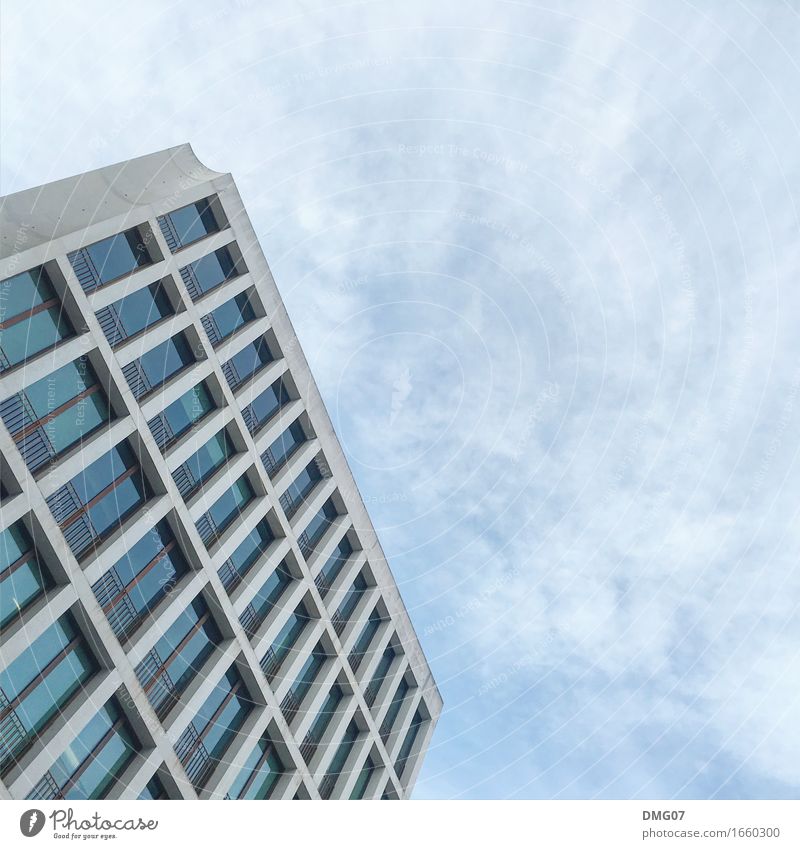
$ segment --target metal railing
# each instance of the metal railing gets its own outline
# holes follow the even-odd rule
[[[336,785],[339,775],[338,773],[328,773],[323,778],[319,786],[319,793],[322,799],[330,799]]]
[[[313,757],[317,750],[319,742],[312,732],[308,732],[305,736],[299,748],[301,755],[308,766],[310,761]]]
[[[181,242],[176,230],[169,215],[164,215],[157,218],[160,229],[170,251],[173,253],[181,246]]]
[[[0,722],[0,764],[13,754],[27,741],[28,733],[15,710],[10,707],[10,701],[0,687],[0,714],[3,718]]]
[[[147,423],[153,437],[159,449],[163,451],[174,437],[174,432],[172,428],[163,413],[161,413],[149,421]]]
[[[90,292],[99,287],[101,284],[100,276],[87,249],[82,248],[67,254],[68,259],[84,292]]]
[[[106,338],[110,346],[113,347],[128,337],[128,333],[123,326],[118,312],[112,304],[99,310],[95,315]]]
[[[260,661],[261,668],[267,680],[271,682],[280,668],[282,660],[276,653],[273,647],[270,647]]]
[[[63,799],[60,787],[50,772],[48,770],[27,796],[28,799],[45,800]]]
[[[122,372],[135,398],[139,399],[153,388],[152,384],[138,360],[136,360],[122,367]]]
[[[194,787],[199,787],[204,782],[213,766],[213,762],[209,753],[202,741],[200,734],[192,721],[175,744],[175,751]]]
[[[290,687],[280,704],[280,709],[287,723],[290,723],[296,715],[300,708],[300,702],[293,690]]]
[[[163,662],[157,650],[152,648],[134,670],[139,682],[146,692],[148,699],[159,717],[163,719],[178,699],[178,693],[175,685],[167,669],[163,668]]]
[[[106,616],[116,636],[121,637],[131,630],[141,617],[125,588],[117,572],[116,567],[112,567],[92,586],[92,590],[100,606],[104,608],[113,601],[113,606],[106,612]]]

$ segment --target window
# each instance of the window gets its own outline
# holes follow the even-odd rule
[[[62,307],[45,268],[40,266],[0,282],[0,302],[3,306],[0,324],[0,371],[10,368],[53,346],[64,339],[74,335],[74,330]]]
[[[192,299],[195,300],[230,279],[237,276],[245,271],[243,262],[235,262],[228,247],[221,248],[185,267],[180,269],[180,273]]]
[[[311,655],[303,666],[291,688],[294,697],[299,704],[308,692],[326,661],[328,656],[321,644],[317,644]]]
[[[30,470],[35,471],[94,431],[111,418],[109,405],[95,374],[86,358],[82,357],[62,367],[52,374],[28,386],[24,391],[12,396],[0,405],[0,416],[13,437]]]
[[[217,407],[205,382],[201,382],[178,398],[168,406],[157,416],[147,423],[159,447],[163,450],[192,427],[191,426]]]
[[[104,798],[139,750],[139,742],[122,712],[116,699],[112,698],[89,722],[72,743],[57,760],[29,795],[28,799],[84,799],[91,800]]]
[[[240,515],[241,511],[256,496],[246,475],[242,475],[229,490],[224,493],[212,506],[209,510],[198,519],[196,526],[204,543],[208,545],[215,539]]]
[[[311,520],[305,530],[300,536],[299,543],[304,555],[308,556],[326,533],[334,519],[338,516],[338,512],[332,500],[328,499],[320,510]]]
[[[280,502],[287,517],[292,517],[323,476],[315,459],[303,469],[280,497]]]
[[[255,312],[250,301],[249,293],[245,292],[224,303],[207,315],[203,316],[201,320],[212,344],[215,345],[232,334],[247,323],[255,319]]]
[[[18,521],[0,533],[0,629],[15,619],[52,585],[52,580],[42,565],[28,532],[22,522]]]
[[[352,649],[349,656],[349,662],[351,667],[354,672],[357,670],[373,639],[377,633],[383,620],[376,607],[370,615],[367,622]]]
[[[70,253],[68,258],[84,291],[89,292],[105,284],[132,272],[138,268],[151,263],[151,259],[138,228],[133,228],[126,231]]]
[[[295,421],[292,425],[279,436],[265,451],[261,456],[262,461],[268,474],[273,475],[306,439],[303,429],[299,422]]]
[[[180,208],[158,218],[158,223],[170,250],[173,252],[180,248],[195,242],[220,229],[211,207],[211,197]]]
[[[197,490],[212,474],[226,463],[236,452],[227,431],[222,430],[213,437],[171,474],[182,496],[186,499]]]
[[[308,733],[303,746],[303,755],[307,763],[318,745],[336,713],[340,704],[344,698],[344,694],[339,684],[334,684],[328,694]]]
[[[370,781],[377,768],[371,754],[367,759],[360,773],[349,798],[352,800],[358,800],[363,799]]]
[[[147,784],[144,789],[140,794],[138,800],[164,800],[169,798],[166,790],[162,782],[157,775],[154,775]]]
[[[121,638],[130,635],[162,598],[173,589],[179,577],[188,571],[188,566],[167,521],[160,522],[127,552],[124,557],[95,583],[92,589],[116,635]]]
[[[221,633],[211,617],[208,607],[202,596],[197,596],[191,604],[164,633],[147,655],[136,667],[137,677],[154,709],[160,717],[165,717],[200,669],[202,665],[221,641]]]
[[[365,691],[365,699],[369,707],[372,707],[391,666],[397,654],[395,650],[392,646],[388,646],[383,653],[372,679]]]
[[[334,624],[338,633],[341,633],[345,625],[354,611],[358,603],[368,589],[368,583],[363,573],[359,573],[353,584],[347,591],[344,598],[334,616]]]
[[[274,540],[274,535],[266,520],[261,520],[236,549],[231,556],[219,570],[220,579],[228,592],[232,591]]]
[[[223,372],[230,387],[234,388],[250,377],[274,359],[271,352],[266,339],[262,337],[247,345],[222,365]]]
[[[283,662],[289,654],[310,618],[306,607],[301,603],[280,630],[273,643],[261,661],[261,667],[269,681],[277,672]]]
[[[71,549],[76,557],[115,528],[150,495],[136,457],[128,445],[122,443],[91,464],[64,486],[47,499],[47,503],[60,526]]]
[[[273,571],[240,616],[240,622],[247,633],[251,636],[266,618],[292,581],[292,576],[284,560]]]
[[[325,799],[330,798],[336,783],[342,773],[360,732],[356,723],[353,719],[349,724],[332,760],[319,789],[320,795]]]
[[[320,592],[323,596],[329,591],[330,587],[353,552],[353,548],[346,535],[341,541],[323,566],[316,578],[315,582]]]
[[[289,396],[281,377],[264,392],[242,410],[243,417],[250,433],[254,433],[262,426],[290,400]]]
[[[232,666],[208,698],[196,716],[175,744],[175,750],[195,788],[201,787],[208,778],[214,766],[221,758],[254,705],[238,671]]]
[[[403,702],[410,688],[408,681],[404,677],[400,682],[393,696],[386,714],[380,728],[380,732],[385,742],[391,732],[392,728],[401,708]]]
[[[419,709],[415,713],[408,731],[398,754],[397,760],[395,764],[395,770],[398,776],[402,776],[412,749],[424,721]]]
[[[195,361],[194,353],[184,333],[180,333],[143,354],[140,358],[126,365],[122,371],[134,395],[137,399],[166,382],[171,377]]]
[[[174,314],[174,309],[164,288],[163,283],[159,281],[136,291],[97,312],[96,316],[107,340],[112,347],[122,341],[155,324],[164,318]]]
[[[259,741],[232,785],[227,796],[232,799],[264,800],[270,798],[278,780],[285,770],[284,766],[271,741],[265,736]]]
[[[98,667],[81,634],[72,615],[67,613],[52,625],[0,673],[0,769],[5,769],[33,740],[44,727],[71,699]]]

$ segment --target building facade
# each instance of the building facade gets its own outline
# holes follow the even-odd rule
[[[185,145],[2,198],[0,254],[0,798],[401,799],[409,795],[441,709],[441,698],[231,175],[209,171]]]

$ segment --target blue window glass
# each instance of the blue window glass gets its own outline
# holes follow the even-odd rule
[[[286,659],[310,618],[304,605],[300,604],[280,630],[271,647],[268,656],[272,655],[277,668]]]
[[[367,651],[373,639],[377,633],[383,620],[376,608],[370,615],[351,652],[351,665],[357,668],[357,664]]]
[[[138,398],[164,383],[171,377],[187,366],[195,362],[194,354],[190,345],[183,333],[180,333],[143,354],[139,359],[125,366],[123,372],[134,395]]]
[[[370,781],[376,770],[376,765],[371,756],[368,757],[360,773],[349,798],[352,800],[358,800],[363,799]]]
[[[283,494],[280,500],[286,514],[290,516],[299,508],[306,498],[313,490],[318,482],[323,478],[316,461],[311,461],[298,475]]]
[[[203,324],[209,334],[212,344],[216,344],[231,335],[242,326],[255,319],[255,313],[250,301],[249,294],[245,292],[224,303],[202,318]]]
[[[89,799],[103,799],[138,751],[139,743],[122,713],[116,700],[112,698],[88,723],[72,743],[56,761],[28,798]]]
[[[116,634],[121,637],[128,635],[139,625],[149,611],[159,602],[162,597],[173,589],[179,577],[188,571],[188,566],[167,521],[161,521],[128,551],[122,559],[96,582],[91,588]]]
[[[236,452],[226,430],[222,430],[214,436],[173,473],[173,478],[181,494],[186,498],[200,487],[213,473],[224,465]]]
[[[172,403],[160,414],[147,423],[159,447],[163,449],[190,429],[192,425],[204,417],[207,413],[217,407],[205,382],[201,382]]]
[[[250,343],[223,364],[223,370],[230,386],[236,386],[257,372],[265,365],[273,361],[273,357],[265,339],[261,338]]]
[[[244,418],[250,432],[254,433],[270,419],[284,404],[288,403],[290,399],[282,379],[279,379],[247,406],[243,411]]]
[[[367,702],[371,707],[387,676],[393,662],[397,655],[396,651],[392,646],[388,646],[383,653],[368,688],[367,698]]]
[[[159,218],[159,223],[170,248],[173,251],[199,240],[212,233],[217,232],[219,228],[211,207],[210,197],[173,211]]]
[[[395,767],[398,776],[402,776],[409,756],[416,740],[423,725],[424,721],[419,709],[415,713],[398,755]]]
[[[206,781],[216,763],[220,760],[254,705],[234,665],[214,689],[196,716],[175,744],[175,750],[194,786],[199,788]]]
[[[353,552],[353,548],[348,538],[344,536],[331,555],[323,566],[320,572],[318,583],[322,591],[326,591],[337,577],[346,562]]]
[[[272,743],[268,738],[264,737],[259,741],[231,786],[228,795],[231,799],[263,800],[270,798],[279,778],[284,772],[284,766]]]
[[[320,540],[324,535],[338,514],[336,508],[331,499],[328,499],[320,510],[311,520],[305,530],[304,534],[306,539],[303,547],[312,549]]]
[[[34,601],[42,595],[52,584],[49,574],[42,566],[29,534],[21,521],[15,523],[0,533],[0,629],[12,621]]]
[[[312,654],[304,664],[291,688],[293,694],[298,703],[302,701],[312,685],[327,659],[327,654],[321,644],[318,644],[313,651]]]
[[[381,731],[385,736],[390,732],[398,715],[404,700],[410,688],[409,684],[404,677],[400,682],[393,696],[389,707],[381,725]]]
[[[174,310],[161,281],[160,281],[133,292],[98,312],[96,316],[108,341],[111,346],[151,326],[166,317],[174,314]]]
[[[232,590],[247,573],[254,564],[273,542],[275,537],[266,521],[262,519],[236,549],[219,571],[219,576],[227,590]]]
[[[198,521],[196,525],[203,541],[207,543],[216,536],[220,534],[240,515],[241,511],[255,496],[253,489],[246,476],[242,475],[230,489],[226,491]]]
[[[291,454],[302,444],[307,440],[299,422],[295,421],[272,443],[262,456],[263,461],[268,473],[272,474],[280,468]]]
[[[341,742],[328,768],[326,775],[334,779],[340,776],[352,751],[359,734],[359,731],[355,721],[351,721],[348,726],[344,734]],[[331,792],[333,788],[333,782],[329,780],[327,784]],[[321,786],[321,795],[326,798],[330,793],[324,793]]]
[[[140,233],[136,227],[127,231],[105,239],[67,255],[84,290],[90,291],[98,286],[119,278],[152,261]]]
[[[343,692],[341,688],[338,684],[334,684],[312,725],[309,731],[309,736],[311,740],[319,742],[328,726],[336,714],[340,704],[343,699]]]
[[[269,576],[240,617],[240,621],[248,633],[254,632],[266,618],[292,581],[292,577],[285,562],[281,562]]]
[[[52,374],[28,386],[24,391],[13,396],[0,404],[0,415],[13,437],[29,468],[33,471],[74,445],[110,419],[111,413],[107,400],[91,367],[84,357],[62,367]]]
[[[164,716],[175,703],[221,640],[221,633],[211,617],[209,609],[202,596],[197,596],[189,607],[185,609],[163,634],[152,649],[136,669],[136,674],[151,704],[160,716]]]
[[[139,795],[138,799],[143,800],[164,800],[169,798],[165,788],[158,776],[153,776]]]
[[[60,341],[74,335],[74,330],[63,309],[45,269],[41,266],[6,279],[0,282],[0,303],[3,307],[0,324],[0,371],[23,362]]]
[[[48,505],[59,523],[72,550],[77,555],[118,525],[137,507],[144,502],[149,493],[136,457],[127,444],[122,443],[88,466],[67,484],[47,499]]]
[[[243,266],[234,262],[228,247],[224,247],[199,259],[193,263],[181,269],[181,275],[188,289],[193,300],[241,273]]]
[[[360,573],[356,578],[353,584],[347,591],[344,598],[337,611],[337,617],[342,621],[346,622],[352,614],[360,600],[368,588],[368,584],[364,575]]]
[[[98,667],[81,636],[74,619],[70,614],[65,614],[52,625],[0,673],[0,768],[4,768],[20,753],[24,751],[37,734],[73,696]]]

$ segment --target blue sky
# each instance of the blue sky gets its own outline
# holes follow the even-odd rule
[[[103,3],[6,5],[2,14],[3,194],[189,140],[208,166],[234,174],[440,685],[446,706],[416,791],[417,798],[793,797],[800,791],[800,463],[800,383],[798,187],[798,7],[788,2],[663,3],[393,2],[267,4],[238,0],[229,4],[142,2],[125,10]]]

